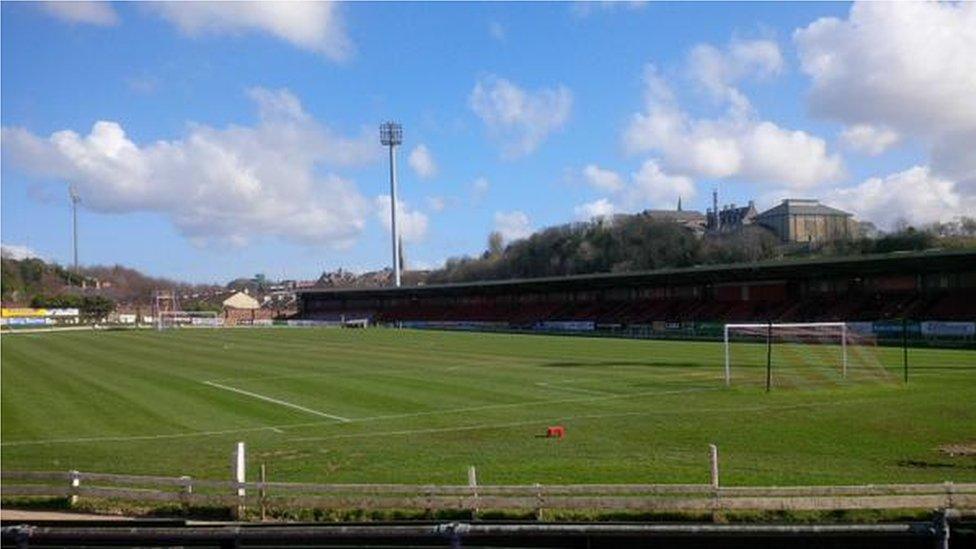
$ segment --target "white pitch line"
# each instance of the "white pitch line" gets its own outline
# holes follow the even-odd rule
[[[567,387],[553,383],[543,382],[537,382],[536,385],[542,387],[558,390],[595,395],[613,395],[614,393],[583,388],[573,387]],[[561,383],[567,383],[566,381]]]
[[[408,436],[412,435],[496,429],[534,425],[546,425],[561,422],[624,417],[632,417],[695,413],[753,412],[772,410],[791,410],[815,408],[830,405],[830,401],[805,404],[739,407],[725,407],[673,410],[616,412],[591,414],[561,416],[509,422],[473,424],[458,426],[387,431],[372,431],[361,433],[350,433],[330,435],[318,437],[304,437],[288,439],[289,442],[306,442],[341,439],[370,438],[388,436]],[[840,404],[879,400],[878,399],[856,399],[836,402]]]
[[[146,441],[228,435],[264,431],[274,428],[302,428],[335,425],[331,422],[306,422],[300,423],[221,430],[188,432],[164,434],[93,437],[8,441],[0,441],[0,447],[13,447],[64,444]],[[857,404],[887,400],[886,396],[843,400],[830,400],[796,404],[734,407],[673,408],[666,410],[654,410],[606,413],[577,416],[564,416],[560,419],[596,419],[616,417],[721,413],[743,413],[760,412],[776,410],[780,411],[834,407],[847,404]],[[452,428],[456,430],[470,430],[476,428],[487,428],[501,426],[502,424],[485,424]],[[380,419],[394,419],[398,417],[411,417],[419,414],[409,414],[397,416],[380,416],[355,420],[351,422]],[[531,421],[512,423],[527,424],[545,423],[545,420],[535,419]],[[381,433],[375,432],[361,433],[362,436],[376,436]],[[391,431],[397,434],[412,434],[408,431]],[[331,437],[322,437],[315,440],[322,440],[340,437],[335,435]],[[433,413],[451,413],[457,410],[446,410]],[[312,440],[308,439],[288,439],[293,441],[302,440]],[[420,413],[420,415],[431,415],[431,413]]]
[[[349,418],[326,413],[308,408],[292,403],[229,386],[209,381],[204,381],[203,383],[210,386],[240,394],[264,401],[269,402],[294,409],[322,417],[330,418],[343,423],[351,421]]]

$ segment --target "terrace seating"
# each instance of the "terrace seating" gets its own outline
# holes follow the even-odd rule
[[[599,323],[632,324],[645,324],[656,321],[687,321],[742,322],[771,320],[776,322],[873,320],[905,316],[949,320],[971,318],[971,301],[976,299],[976,293],[955,291],[950,293],[926,294],[903,292],[885,294],[856,292],[840,296],[827,294],[810,296],[798,300],[770,301],[719,300],[704,298],[645,299],[625,301],[549,302],[489,302],[470,304],[428,304],[420,302],[376,312],[376,319],[381,322],[402,321],[476,321],[507,322],[514,326],[527,326],[544,321],[591,321]]]

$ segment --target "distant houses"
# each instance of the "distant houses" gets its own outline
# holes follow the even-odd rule
[[[784,199],[780,204],[759,213],[752,200],[745,206],[729,204],[719,209],[717,195],[713,192],[713,206],[704,213],[692,210],[682,210],[679,201],[677,210],[645,210],[641,215],[664,222],[677,223],[701,236],[735,231],[747,226],[760,226],[770,231],[783,243],[815,243],[851,239],[859,235],[860,229],[852,214],[823,204],[818,199]]]

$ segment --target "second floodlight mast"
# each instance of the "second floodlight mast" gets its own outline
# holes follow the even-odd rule
[[[77,219],[77,207],[81,199],[75,186],[71,184],[68,189],[72,208],[72,229],[73,251],[73,270],[75,275],[78,276],[78,242]]]
[[[391,199],[391,218],[393,261],[394,282],[396,287],[401,287],[401,267],[398,230],[397,225],[397,186],[396,163],[396,147],[402,143],[403,130],[401,124],[390,121],[380,125],[380,134],[381,144],[388,147],[389,151]]]

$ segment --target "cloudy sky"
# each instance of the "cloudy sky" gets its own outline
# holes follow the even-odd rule
[[[408,266],[431,267],[454,255],[479,253],[492,229],[516,240],[536,228],[609,213],[673,207],[680,196],[685,207],[705,210],[716,187],[722,202],[771,206],[783,197],[817,197],[886,228],[899,222],[924,223],[976,212],[976,3],[814,4],[520,4],[17,3],[2,3],[2,242],[10,250],[67,263],[71,253],[68,184],[81,194],[81,261],[88,264],[124,263],[154,274],[196,281],[216,281],[261,272],[271,277],[312,278],[324,269],[375,269],[389,264],[389,195],[385,152],[378,142],[378,123],[393,117],[406,127],[400,159],[403,232]]]

